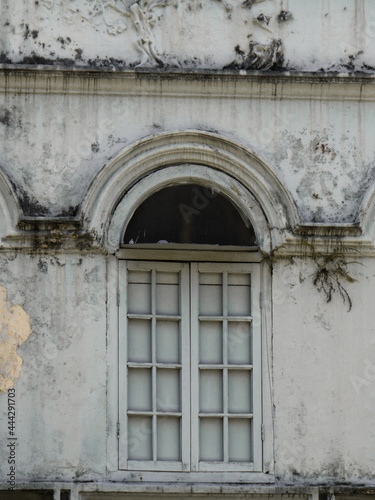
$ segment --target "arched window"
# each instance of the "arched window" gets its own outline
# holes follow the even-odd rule
[[[196,184],[184,184],[167,187],[158,191],[145,200],[135,212],[127,227],[124,239],[124,244],[135,243],[170,243],[230,245],[241,246],[255,246],[255,234],[250,222],[242,217],[231,201],[214,189]]]
[[[151,471],[261,471],[262,444],[261,439],[261,355],[259,303],[260,285],[259,264],[239,261],[247,247],[253,248],[256,243],[254,230],[250,222],[227,195],[215,188],[193,182],[166,186],[154,191],[135,208],[127,223],[123,238],[123,258],[119,264],[120,275],[119,318],[120,345],[119,424],[120,469]],[[216,252],[213,258],[198,250],[215,244]],[[176,246],[186,249],[183,253],[168,254]],[[238,249],[229,255],[228,248]]]
[[[264,257],[285,242],[299,222],[298,212],[292,197],[271,166],[245,147],[217,134],[199,131],[176,131],[156,135],[127,146],[102,169],[88,191],[81,209],[85,227],[106,248],[108,291],[108,470],[124,480],[154,481],[156,469],[158,481],[197,481],[198,475],[190,476],[186,471],[211,471],[199,475],[199,480],[212,482],[214,476],[225,482],[255,482],[260,476],[249,475],[248,471],[261,471],[272,463],[271,393],[266,389],[270,383],[271,371],[265,362],[261,371],[261,330],[263,352],[271,353],[271,274]],[[172,194],[191,185],[193,195],[170,204],[172,208],[161,217],[168,187]],[[206,229],[212,239],[196,239]],[[185,223],[184,215],[192,228],[181,228]],[[174,226],[173,234],[167,234],[168,226]],[[152,201],[154,196],[163,198],[158,202]],[[262,435],[262,417],[266,429]],[[201,199],[202,190],[207,200]]]

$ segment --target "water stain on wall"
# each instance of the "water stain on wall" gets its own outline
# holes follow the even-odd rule
[[[31,333],[30,318],[28,314],[18,305],[11,306],[6,300],[6,289],[0,285],[0,391],[5,392],[9,389],[13,388],[14,384],[14,380],[20,376],[23,359],[17,354],[17,348],[27,340]]]

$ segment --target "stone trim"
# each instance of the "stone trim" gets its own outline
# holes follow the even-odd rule
[[[198,97],[208,99],[225,98],[287,100],[349,101],[368,102],[375,101],[375,76],[362,74],[332,73],[312,74],[314,73],[265,72],[242,70],[159,70],[118,70],[114,69],[104,70],[96,70],[92,68],[66,68],[51,66],[29,66],[3,63],[0,67],[0,93],[95,95],[157,97],[181,98]]]
[[[264,239],[265,249],[277,247],[284,241],[286,234],[299,223],[298,211],[290,194],[273,170],[262,158],[231,140],[217,134],[192,130],[160,134],[146,138],[126,148],[102,169],[90,187],[82,204],[80,214],[86,229],[97,236],[97,240],[111,252],[117,250],[121,240],[120,233],[122,229],[117,228],[118,233],[117,244],[114,243],[114,233],[110,226],[112,220],[117,217],[114,213],[126,193],[140,180],[157,171],[170,167],[174,168],[177,176],[181,176],[181,168],[188,178],[191,169],[210,168],[213,186],[215,182],[215,171],[219,176],[225,174],[243,186],[252,196],[259,212],[263,212],[265,221],[271,236],[271,247]],[[170,171],[169,184],[173,183],[172,171]],[[193,176],[197,181],[199,176],[196,170]],[[109,241],[109,230],[112,235]],[[206,179],[205,184],[210,184]],[[253,219],[249,213],[249,219]]]

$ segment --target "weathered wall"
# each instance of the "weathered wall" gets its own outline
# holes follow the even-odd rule
[[[274,270],[274,377],[276,445],[276,470],[281,477],[289,477],[291,481],[299,481],[304,477],[318,480],[333,480],[337,482],[356,482],[362,479],[374,480],[375,438],[372,423],[373,419],[375,371],[374,356],[374,321],[371,313],[374,294],[374,278],[375,268],[373,259],[364,259],[361,264],[350,264],[351,275],[359,281],[351,284],[343,283],[353,301],[352,311],[347,312],[348,304],[344,305],[338,292],[334,293],[332,302],[327,303],[325,295],[314,288],[313,283],[316,266],[302,258],[293,263],[279,262]]]
[[[159,65],[192,68],[221,68],[231,65],[242,67],[253,64],[255,69],[276,66],[289,70],[306,71],[319,71],[324,70],[373,72],[375,64],[375,20],[372,0],[317,0],[313,2],[294,0],[233,1],[229,0],[184,1],[134,1],[72,0],[63,3],[56,0],[41,0],[34,2],[3,0],[1,7],[2,31],[0,37],[0,51],[2,62],[33,64],[89,65],[95,67],[115,66],[119,67]],[[282,40],[281,58],[272,48],[272,62],[260,64],[251,57],[250,43],[269,45],[276,40]]]
[[[27,341],[17,350],[23,361],[21,374],[16,384],[16,432],[19,444],[17,448],[17,466],[18,480],[26,479],[31,480],[67,478],[72,479],[78,477],[88,469],[94,478],[105,472],[106,437],[106,315],[105,260],[100,257],[66,254],[45,255],[41,254],[25,255],[15,253],[3,253],[0,258],[0,276],[11,303],[20,305],[29,313],[32,332]],[[9,472],[5,426],[7,422],[7,394],[2,394],[0,399],[2,428],[1,437],[1,477],[3,481]]]
[[[351,274],[359,281],[345,286],[354,304],[349,314],[337,292],[329,304],[312,284],[314,267],[305,257],[292,264],[287,260],[278,262],[274,270],[273,299],[273,359],[271,363],[275,412],[275,442],[276,474],[284,482],[299,484],[327,484],[331,481],[361,483],[374,480],[374,460],[375,438],[372,428],[375,374],[374,355],[374,317],[372,303],[374,288],[375,265],[373,259],[364,260],[363,265],[350,265]],[[20,305],[30,314],[32,334],[18,352],[23,359],[22,374],[16,382],[17,432],[17,481],[86,480],[102,481],[107,477],[106,368],[105,258],[74,255],[18,255],[11,253],[1,257],[1,276],[11,302]],[[5,394],[0,394],[1,422],[6,423],[7,406]],[[1,477],[6,478],[8,466],[5,460],[1,460]],[[6,441],[2,432],[1,453],[5,458]]]
[[[284,98],[282,94],[276,100],[264,92],[264,96],[234,98],[237,90],[243,92],[252,83],[229,77],[198,79],[192,89],[186,87],[182,78],[171,89],[167,77],[164,81],[155,75],[148,95],[141,78],[135,80],[136,95],[125,79],[122,90],[112,89],[110,82],[104,92],[96,92],[95,87],[104,79],[99,75],[91,75],[90,80],[81,73],[64,77],[64,85],[67,90],[78,79],[81,94],[54,95],[48,91],[48,81],[42,93],[12,94],[0,94],[0,164],[11,180],[23,205],[25,215],[74,216],[90,183],[108,160],[128,145],[147,136],[167,131],[192,129],[216,132],[241,144],[264,158],[284,182],[297,204],[302,222],[344,223],[356,221],[363,196],[375,180],[375,154],[370,137],[375,124],[375,100],[346,99],[345,92],[331,100],[325,96],[316,95],[310,99]],[[341,85],[350,92],[350,81]],[[299,92],[298,84],[294,83],[296,97]],[[27,77],[20,82],[27,84]],[[189,98],[181,96],[189,92]]]
[[[54,0],[20,1],[2,0],[0,8],[0,291],[5,290],[7,303],[21,311],[27,337],[17,351],[23,362],[20,376],[15,378],[17,418],[17,480],[51,489],[56,481],[67,481],[76,499],[86,480],[118,490],[135,481],[143,493],[143,473],[117,470],[117,376],[113,360],[117,359],[116,258],[110,254],[119,243],[108,241],[106,230],[130,183],[116,186],[116,174],[123,180],[131,167],[132,182],[165,165],[174,167],[173,147],[187,150],[180,163],[189,163],[223,171],[247,185],[257,210],[274,253],[258,252],[258,260],[265,258],[263,343],[265,451],[265,474],[244,474],[240,481],[276,485],[300,486],[371,485],[375,480],[375,435],[372,424],[375,405],[374,314],[374,214],[375,158],[373,135],[375,128],[375,11],[372,0],[264,0],[239,2],[219,0],[186,1]],[[331,300],[317,289],[316,273],[320,265],[334,266],[338,259],[342,266],[349,260],[348,271],[357,281],[351,283],[342,275]],[[187,130],[206,133],[196,149],[171,138],[170,145],[143,141],[146,137]],[[8,472],[6,434],[0,429],[0,488],[5,484]],[[0,392],[0,424],[5,426],[8,412],[6,394]],[[154,146],[152,164],[143,170],[142,162]],[[231,481],[224,473],[210,476],[215,483]],[[194,490],[201,477],[192,474],[188,478]],[[209,486],[212,493],[221,493],[220,486]],[[9,326],[0,317],[1,333]],[[176,480],[171,473],[165,483]],[[199,142],[193,133],[188,140]],[[130,149],[142,140],[142,147]]]

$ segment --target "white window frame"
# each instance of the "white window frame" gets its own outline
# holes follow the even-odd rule
[[[126,470],[154,470],[177,471],[190,470],[190,456],[186,444],[182,443],[182,453],[181,462],[158,461],[155,466],[156,454],[156,417],[152,417],[153,452],[154,454],[153,461],[143,460],[130,460],[127,455],[128,446],[127,423],[127,368],[123,366],[123,363],[119,363],[119,422],[120,426],[119,443],[119,468]],[[128,269],[134,270],[141,270],[148,269],[149,265],[156,264],[149,261],[139,261],[130,260],[126,261],[119,261],[119,272],[120,286],[119,309],[120,316],[119,325],[119,360],[128,360],[127,349],[127,328],[126,313],[127,309]],[[167,263],[159,261],[151,272],[153,276],[151,289],[153,309],[150,320],[154,323],[156,298],[155,275],[155,267],[160,271],[179,272],[181,276],[181,296],[189,293],[189,285],[187,278],[188,264],[175,262]],[[185,387],[190,379],[190,347],[189,340],[186,335],[181,337],[181,379],[182,383],[181,394],[189,389]],[[181,432],[185,439],[190,439],[190,399],[181,397]],[[180,300],[181,309],[180,313],[181,325],[181,331],[190,331],[189,321],[190,317],[188,313],[189,302]],[[152,393],[153,413],[157,414],[155,387],[155,365],[152,370],[153,389]],[[149,367],[149,363],[139,363],[136,365]],[[152,325],[152,335],[155,336],[155,325]],[[155,352],[152,359],[155,364]],[[153,337],[153,346],[156,341]],[[140,317],[140,315],[131,315]]]
[[[186,163],[185,150],[183,158],[173,163],[168,155],[169,165],[158,170],[156,160],[163,161],[163,155],[159,156],[159,150],[142,174],[140,169],[143,165],[136,156],[136,165],[133,170],[127,162],[122,170],[133,173],[131,177],[114,177],[110,189],[103,191],[104,198],[92,214],[93,225],[99,233],[104,230],[103,237],[105,241],[107,254],[107,411],[107,467],[109,480],[144,482],[144,481],[222,483],[240,482],[244,484],[273,482],[274,466],[273,426],[272,421],[273,407],[272,350],[273,340],[272,317],[272,279],[269,265],[264,260],[264,255],[283,242],[285,233],[275,229],[284,227],[285,219],[283,211],[274,206],[274,196],[266,180],[260,183],[253,177],[248,177],[250,163],[236,162],[234,170],[226,157],[224,162],[218,168],[216,148],[212,167]],[[134,259],[167,261],[238,262],[259,264],[261,288],[262,372],[262,437],[263,451],[262,470],[258,472],[174,472],[131,471],[119,469],[119,427],[119,358],[119,319],[118,315],[119,283],[119,259]],[[256,237],[259,248],[196,247],[192,245],[141,245],[123,245],[123,236],[128,222],[139,205],[156,191],[176,183],[195,183],[214,188],[226,195],[251,222],[256,232]],[[132,186],[125,194],[121,186]],[[257,192],[257,200],[249,192]],[[289,198],[282,198],[287,207]]]
[[[120,425],[119,440],[119,470],[153,471],[228,472],[237,473],[241,472],[262,471],[262,392],[261,371],[261,324],[258,320],[256,325],[253,321],[254,358],[260,361],[253,366],[253,403],[254,407],[252,428],[254,433],[253,438],[254,448],[253,453],[255,462],[235,463],[208,463],[198,461],[199,445],[199,428],[197,408],[192,408],[192,421],[182,420],[183,439],[188,440],[189,444],[182,447],[182,462],[178,464],[169,462],[129,461],[126,455],[126,420],[126,377],[119,372],[119,421]],[[261,278],[260,265],[253,262],[259,262],[261,257],[255,248],[251,250],[237,247],[229,247],[220,250],[216,247],[208,247],[202,250],[202,246],[186,245],[175,245],[171,251],[171,246],[151,245],[147,248],[143,245],[131,245],[118,252],[119,262],[119,311],[126,311],[126,266],[121,259],[125,257],[133,261],[131,265],[136,267],[142,267],[142,263],[135,263],[134,258],[149,260],[151,253],[154,260],[168,260],[168,263],[159,261],[157,264],[160,269],[168,269],[181,268],[184,264],[173,263],[173,259],[180,262],[190,262],[193,269],[217,269],[218,265],[213,262],[222,263],[221,267],[229,268],[235,266],[237,270],[251,272],[252,280],[251,287],[252,315],[260,319],[260,296]],[[126,322],[120,320],[119,325],[119,353],[120,359],[127,359],[126,352]],[[192,350],[191,358],[196,359],[197,342],[198,335],[193,335],[191,345],[186,346],[183,350],[185,357],[190,355],[190,346]],[[190,361],[184,360],[183,384],[190,383],[190,376],[189,371]],[[191,374],[192,378],[191,385],[198,389],[198,369],[193,369]],[[183,398],[183,413],[189,411],[190,399],[190,391],[188,388],[188,398]],[[197,329],[198,315],[193,312],[192,317],[196,323],[187,328]],[[183,320],[190,321],[190,313]],[[244,263],[233,264],[233,260]],[[196,402],[197,398],[192,397],[191,401]],[[183,293],[191,293],[186,291],[186,283]],[[197,271],[191,275],[197,277]]]

